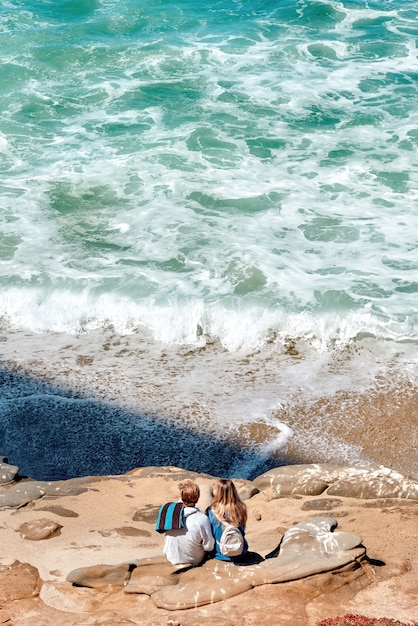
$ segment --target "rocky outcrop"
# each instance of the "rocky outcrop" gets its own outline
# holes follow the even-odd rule
[[[7,458],[3,456],[0,456],[0,485],[7,484],[13,482],[18,472],[18,467],[9,464]]]
[[[55,481],[49,482],[29,480],[23,480],[9,486],[0,492],[0,508],[16,508],[24,506],[33,501],[43,497],[55,498],[73,495],[78,495],[94,487],[90,486],[96,481],[104,480],[107,478],[89,477],[83,477],[61,481]]]
[[[32,598],[38,595],[41,587],[41,582],[37,569],[28,563],[23,563],[15,561],[9,565],[0,565],[0,604],[5,604],[16,600]]]
[[[267,559],[251,553],[247,556],[246,560],[239,564],[209,560],[199,567],[188,567],[180,569],[168,563],[163,558],[149,559],[135,563],[116,566],[94,566],[73,571],[67,576],[67,580],[78,586],[83,586],[101,589],[116,586],[125,586],[126,593],[149,594],[157,607],[172,610],[185,609],[215,603],[245,592],[258,585],[266,584],[281,583],[340,568],[363,558],[366,552],[360,536],[353,533],[333,532],[337,525],[336,521],[331,518],[317,518],[297,524],[286,532],[274,557]]]
[[[319,495],[325,493],[331,496],[340,496],[365,499],[394,497],[418,500],[418,482],[413,479],[407,478],[397,472],[385,467],[369,465],[350,467],[341,466],[333,464],[315,464],[313,465],[298,465],[275,468],[261,475],[253,481],[256,487],[260,490],[270,487],[277,497],[286,497],[290,495]]]
[[[197,623],[244,625],[257,622],[256,614],[263,614],[263,622],[286,626],[313,626],[321,619],[337,614],[338,606],[351,610],[358,605],[387,615],[413,617],[415,579],[413,558],[418,548],[416,535],[417,483],[386,468],[374,466],[349,467],[327,464],[276,468],[251,481],[236,479],[236,485],[248,508],[247,536],[251,552],[241,564],[226,563],[210,559],[198,567],[176,568],[162,556],[163,537],[154,531],[159,504],[177,497],[177,482],[186,477],[195,478],[201,489],[200,507],[203,511],[210,501],[214,477],[173,467],[141,468],[120,476],[74,478],[66,481],[42,482],[26,479],[0,486],[0,585],[4,596],[0,604],[0,618],[17,626],[29,626],[25,615],[32,610],[33,622],[48,626],[75,626],[81,624],[129,624],[135,626],[178,624],[193,626]]]
[[[23,539],[35,541],[39,541],[47,539],[57,535],[62,527],[62,525],[53,520],[43,518],[41,519],[35,520],[21,524],[17,530],[21,535]]]
[[[135,562],[117,565],[108,565],[102,564],[89,567],[76,569],[68,574],[67,580],[78,587],[86,587],[101,590],[113,590],[116,588],[121,588],[125,586],[129,580],[131,573],[135,566]]]
[[[220,601],[238,594],[250,588],[265,584],[283,583],[319,573],[337,569],[362,558],[366,552],[360,536],[353,533],[332,533],[337,524],[332,518],[317,518],[312,520],[295,525],[284,534],[277,556],[253,565],[239,565],[210,561],[196,571],[189,571],[179,575],[180,580],[176,588],[170,585],[153,594],[152,598],[156,606],[170,610],[190,608]]]

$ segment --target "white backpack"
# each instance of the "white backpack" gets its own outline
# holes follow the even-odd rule
[[[219,543],[221,555],[225,556],[232,557],[241,555],[243,551],[244,547],[244,539],[243,535],[239,529],[231,524],[224,524],[224,529]]]

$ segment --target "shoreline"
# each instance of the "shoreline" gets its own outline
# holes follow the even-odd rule
[[[0,335],[0,354],[2,385],[0,412],[11,430],[6,442],[6,433],[0,434],[3,453],[22,462],[30,457],[24,452],[31,427],[37,438],[41,431],[45,436],[33,451],[33,458],[39,460],[44,450],[56,452],[64,443],[58,432],[67,433],[70,446],[62,447],[61,456],[69,454],[71,445],[81,458],[93,457],[85,442],[96,437],[98,447],[113,438],[116,447],[105,451],[116,465],[91,464],[80,469],[85,473],[105,474],[123,472],[139,465],[164,465],[177,464],[195,471],[226,474],[230,477],[252,477],[271,466],[301,463],[380,463],[412,476],[417,476],[418,388],[410,355],[410,368],[383,368],[377,361],[368,372],[368,349],[359,355],[336,353],[333,358],[329,355],[311,368],[314,359],[293,348],[290,355],[273,345],[252,353],[227,353],[214,344],[201,348],[161,344],[135,335],[121,336],[102,330],[78,336],[58,334],[37,335],[29,332],[8,330]],[[144,426],[159,450],[156,459],[152,446],[142,447]],[[55,476],[36,474],[30,466],[24,472],[39,478]],[[77,460],[74,453],[74,470],[65,478],[78,473]],[[125,460],[117,465],[118,449]],[[183,439],[187,440],[190,451],[188,455]],[[54,439],[50,429],[58,431]]]

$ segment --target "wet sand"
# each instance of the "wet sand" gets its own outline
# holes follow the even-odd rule
[[[83,449],[83,437],[95,437],[100,431],[100,418],[112,422],[110,436],[128,457],[125,464],[129,464],[129,447],[125,443],[133,421],[140,420],[150,435],[146,454],[132,459],[132,465],[174,464],[198,471],[214,471],[217,467],[226,475],[248,477],[274,465],[300,463],[333,462],[344,463],[371,462],[383,464],[409,475],[417,475],[418,387],[416,382],[415,347],[406,345],[402,360],[377,358],[376,346],[369,344],[328,354],[315,353],[309,346],[267,346],[251,352],[228,352],[215,343],[204,346],[180,346],[159,344],[140,334],[120,336],[109,330],[100,330],[77,336],[58,334],[38,335],[4,328],[0,336],[2,379],[0,410],[9,415],[12,406],[31,406],[30,427],[35,431],[33,402],[36,396],[38,428],[46,432],[59,416],[61,426],[80,431],[73,443],[85,454],[92,453]],[[15,464],[13,444],[7,436],[7,449],[0,449]],[[22,423],[17,444],[24,447],[25,427]],[[90,418],[97,422],[83,433],[83,421]],[[99,466],[96,473],[112,473],[110,457],[108,467]],[[43,456],[41,437],[33,454]],[[12,420],[16,426],[20,419],[18,410]],[[143,434],[138,434],[140,446],[145,443]],[[95,403],[93,414],[87,402]],[[164,451],[164,436],[170,439]],[[77,415],[70,407],[77,403]],[[115,470],[126,471],[130,468],[122,466]],[[66,399],[58,407],[58,399]],[[104,443],[97,440],[98,449]]]

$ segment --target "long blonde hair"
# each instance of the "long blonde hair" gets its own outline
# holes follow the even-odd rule
[[[213,491],[213,501],[211,507],[217,518],[223,522],[227,522],[232,524],[237,527],[241,526],[245,528],[247,517],[247,509],[245,504],[241,501],[236,488],[232,480],[226,479],[219,479],[215,485]]]

